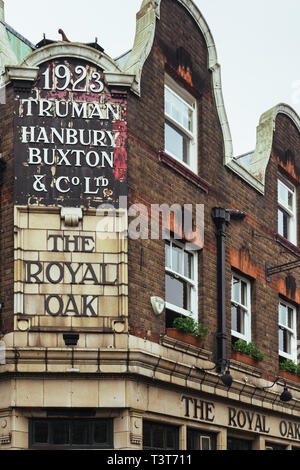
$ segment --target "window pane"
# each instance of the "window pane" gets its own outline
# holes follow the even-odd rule
[[[177,306],[184,309],[188,309],[189,305],[188,298],[189,298],[187,285],[184,281],[175,278],[167,274],[166,277],[166,302]]]
[[[211,450],[211,441],[210,437],[201,437],[201,450]]]
[[[240,283],[239,279],[233,277],[232,284],[232,300],[236,302],[240,302]]]
[[[252,444],[252,442],[250,441],[237,439],[235,438],[228,437],[227,442],[227,450],[251,450]]]
[[[287,309],[285,305],[280,303],[279,306],[279,323],[282,325],[287,326]]]
[[[190,279],[194,279],[193,272],[193,257],[190,253],[186,252],[184,252],[184,276]]]
[[[165,150],[169,153],[188,165],[190,164],[189,151],[189,147],[190,141],[188,137],[182,132],[169,122],[165,122]]]
[[[288,206],[291,211],[295,210],[294,209],[293,204],[294,206],[294,199],[293,194],[294,193],[290,192],[288,194]]]
[[[48,443],[48,423],[46,422],[36,422],[34,425],[34,441],[35,443],[44,444]]]
[[[216,450],[216,436],[212,434],[207,434],[203,432],[194,430],[188,429],[187,434],[187,449],[190,450]]]
[[[293,309],[289,307],[288,308],[288,317],[287,321],[288,325],[287,326],[291,329],[293,329]]]
[[[72,444],[75,445],[84,445],[88,444],[88,422],[73,421],[72,426]]]
[[[178,158],[179,160],[183,161],[183,137],[175,127],[168,123],[165,123],[165,150]]]
[[[176,436],[173,429],[167,428],[166,431],[166,445],[168,449],[175,449],[175,444]]]
[[[284,347],[283,351],[287,353],[287,354],[291,354],[291,333],[286,330],[284,330]]]
[[[65,422],[61,421],[63,422],[54,422],[53,421],[52,426],[53,444],[62,445],[68,444],[70,443],[69,432],[69,422]]]
[[[143,425],[143,446],[146,447],[151,447],[151,428],[150,424],[149,424],[145,422]]]
[[[278,211],[278,233],[285,238],[288,239],[288,228],[290,216],[283,210],[279,208]]]
[[[192,111],[188,105],[167,88],[165,88],[165,110],[166,114],[170,116],[184,128],[192,133]]]
[[[285,236],[284,235],[283,231],[284,233],[283,218],[283,213],[281,209],[278,209],[278,232],[281,236]]]
[[[174,245],[172,245],[172,270],[176,272],[176,273],[183,274],[183,250],[180,248]]]
[[[280,328],[279,331],[279,347],[280,351],[284,352],[287,354],[291,354],[291,342],[292,336],[290,332],[283,328]]]
[[[280,181],[278,181],[278,201],[283,205],[286,207],[288,206],[288,188]]]
[[[108,424],[105,422],[99,422],[94,424],[94,443],[98,444],[102,444],[107,442],[107,428]]]
[[[200,440],[201,438],[199,433],[188,429],[187,434],[187,450],[200,450]]]
[[[238,316],[237,310],[237,306],[233,305],[231,307],[231,316],[232,330],[236,331],[236,332],[238,331],[237,326],[237,314]]]
[[[245,324],[246,312],[239,306],[233,305],[232,303],[231,309],[232,329],[233,330],[239,333],[244,335],[245,333]]]
[[[167,268],[171,268],[171,251],[169,243],[166,243],[165,250],[166,259],[165,262]]]
[[[245,306],[247,306],[247,284],[243,281],[241,281],[241,304]]]
[[[284,334],[283,329],[280,328],[279,331],[279,349],[280,351],[284,351]]]
[[[152,432],[153,438],[153,447],[163,449],[164,447],[164,431],[162,426],[153,426]]]
[[[246,314],[244,310],[240,307],[238,307],[237,312],[237,331],[242,334],[244,335],[245,333],[245,316]]]

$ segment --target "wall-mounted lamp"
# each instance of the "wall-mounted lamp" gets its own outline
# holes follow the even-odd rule
[[[233,380],[233,379],[230,373],[230,365],[229,361],[225,360],[226,361],[222,361],[222,364],[218,363],[216,363],[214,367],[209,369],[207,369],[196,367],[195,368],[201,372],[205,373],[205,375],[207,371],[211,371],[217,369],[221,370],[223,372],[220,378],[223,384],[229,388],[231,387]],[[226,370],[224,374],[224,372],[225,368]]]
[[[288,402],[292,400],[293,398],[291,392],[289,392],[287,385],[285,380],[280,377],[277,377],[272,385],[268,387],[256,387],[256,389],[263,391],[264,391],[273,387],[280,379],[283,380],[284,384],[284,389],[281,395],[280,396],[280,401],[284,402]]]

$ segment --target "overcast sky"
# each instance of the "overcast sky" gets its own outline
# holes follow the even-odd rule
[[[222,70],[223,91],[226,109],[232,134],[235,156],[255,149],[256,129],[261,114],[270,108],[282,102],[291,105],[300,115],[300,56],[299,52],[300,38],[300,0],[194,0],[208,23],[214,37]],[[5,0],[6,22],[32,42],[37,43],[45,33],[47,38],[61,40],[57,30],[62,27],[69,40],[77,42],[89,42],[97,38],[107,54],[114,58],[132,48],[135,31],[135,16],[143,0],[42,0]]]

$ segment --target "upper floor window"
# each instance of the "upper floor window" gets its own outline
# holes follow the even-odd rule
[[[241,339],[247,342],[251,342],[251,285],[250,281],[237,275],[233,275],[232,278],[231,309],[231,313],[232,335],[234,338]]]
[[[197,285],[197,252],[189,252],[184,249],[184,245],[171,240],[166,242],[165,250],[165,295],[167,315],[167,326],[172,326],[172,321],[177,317],[181,315],[188,315],[192,314],[193,318],[198,321]]]
[[[279,356],[285,359],[288,359],[297,362],[297,332],[296,311],[295,307],[281,300],[279,303]]]
[[[170,77],[166,77],[165,94],[165,151],[174,158],[197,174],[197,133],[196,100],[185,90],[176,84]]]
[[[278,179],[278,233],[292,243],[295,244],[297,243],[296,223],[296,194],[295,187],[288,183]]]

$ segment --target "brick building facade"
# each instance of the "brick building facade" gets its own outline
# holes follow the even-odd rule
[[[212,35],[202,15],[191,0],[144,1],[138,14],[136,36],[132,50],[113,61],[97,43],[82,44],[44,39],[35,47],[4,23],[4,7],[1,1],[0,53],[5,91],[1,106],[1,280],[0,284],[2,361],[0,367],[0,449],[92,448],[125,449],[300,449],[300,379],[296,372],[299,323],[297,312],[300,301],[298,262],[299,176],[300,118],[288,105],[280,104],[264,114],[258,124],[256,150],[235,158],[222,95],[220,68]],[[190,239],[180,225],[180,213],[170,212],[170,239],[150,232],[150,213],[165,204],[189,208],[194,223],[193,230],[204,228],[204,242],[199,236],[194,250],[185,249]],[[191,316],[209,329],[203,345],[172,337],[173,318]],[[253,342],[263,355],[263,360],[249,364],[232,350]],[[137,238],[123,236],[138,213],[140,223]],[[204,207],[203,227],[197,227],[196,207]],[[165,219],[159,212],[151,213],[162,230],[166,228]],[[283,369],[295,370],[293,375],[283,375]],[[100,204],[109,204],[104,212],[99,212]],[[221,380],[230,373],[233,383]],[[103,237],[103,226],[111,237]],[[120,202],[129,195],[125,206]]]

